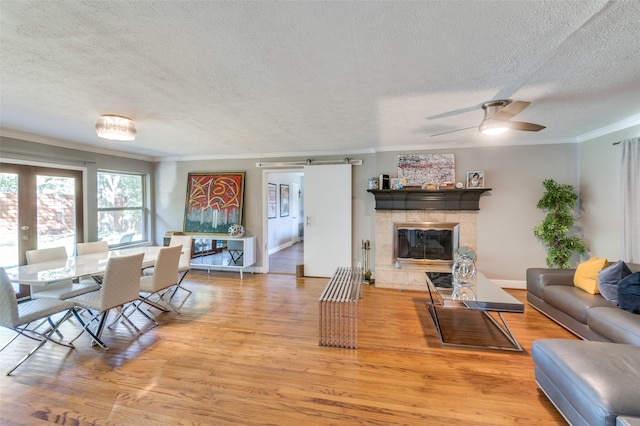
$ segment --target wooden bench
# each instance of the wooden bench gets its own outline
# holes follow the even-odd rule
[[[361,286],[363,279],[363,273],[362,268],[338,267],[321,295],[319,301],[319,345],[346,348],[357,349],[358,341],[358,302],[361,297]]]

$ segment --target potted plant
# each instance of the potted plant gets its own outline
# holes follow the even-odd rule
[[[543,187],[547,190],[537,204],[538,208],[548,213],[542,222],[534,228],[534,235],[540,240],[547,250],[546,264],[552,268],[568,269],[571,256],[575,253],[584,254],[588,249],[584,241],[576,235],[573,226],[575,221],[573,209],[578,198],[578,194],[572,185],[558,183],[551,179],[543,180]]]

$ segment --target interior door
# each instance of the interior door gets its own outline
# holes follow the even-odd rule
[[[82,208],[82,172],[78,170],[69,170],[22,165],[0,163],[0,199],[1,203],[0,220],[2,224],[0,235],[0,266],[8,267],[26,264],[26,251],[64,245],[69,255],[73,255],[76,242],[82,240],[83,231]],[[28,296],[28,286],[19,286],[18,297]]]
[[[304,201],[305,220],[304,231],[305,246],[304,251],[304,270],[305,276],[321,277],[328,277],[332,276],[337,267],[351,267],[352,259],[352,166],[346,163],[338,165],[325,165],[305,166],[304,173],[305,196]]]

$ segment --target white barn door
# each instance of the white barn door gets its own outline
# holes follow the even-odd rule
[[[352,166],[348,163],[338,165],[327,165],[305,166],[304,171],[304,213],[304,272],[305,276],[320,277],[331,277],[337,267],[351,267],[352,257]]]

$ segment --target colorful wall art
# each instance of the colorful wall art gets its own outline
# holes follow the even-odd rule
[[[243,214],[243,204],[245,172],[224,172],[220,173],[189,173],[188,177],[185,209],[184,232],[222,234],[227,235],[230,226],[236,224],[242,224]]]

